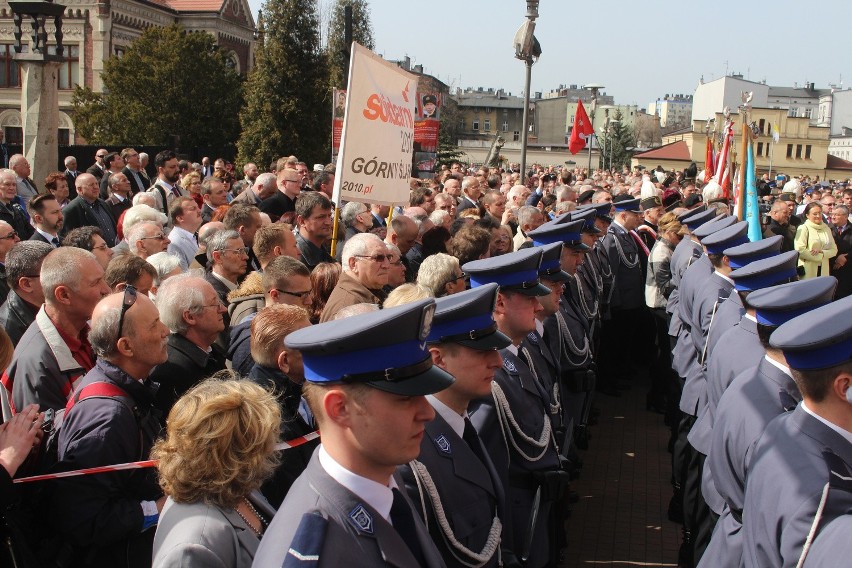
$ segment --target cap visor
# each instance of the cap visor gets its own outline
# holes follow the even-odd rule
[[[438,367],[433,365],[430,369],[421,373],[403,380],[395,381],[377,380],[364,383],[376,389],[403,396],[421,396],[441,391],[450,386],[455,380],[450,374]]]
[[[551,293],[551,289],[540,283],[539,283],[534,286],[529,288],[515,287],[507,286],[509,287],[501,287],[501,289],[518,293],[529,296],[544,296]]]
[[[570,280],[570,275],[566,272],[561,270],[552,274],[544,275],[540,274],[540,280],[554,281],[559,282],[564,282]]]
[[[486,336],[473,340],[465,340],[457,341],[458,344],[475,350],[488,351],[498,349],[503,349],[509,346],[512,342],[507,336],[498,330]]]

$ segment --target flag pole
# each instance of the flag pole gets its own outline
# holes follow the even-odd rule
[[[737,218],[742,221],[744,217],[745,189],[748,144],[750,135],[749,116],[751,93],[743,93],[743,104],[740,108],[740,112],[742,119],[741,123],[742,137],[742,151],[740,155],[739,180],[739,191],[737,192],[736,211]]]
[[[339,213],[340,207],[336,206],[334,207],[333,224],[332,239],[330,249],[330,255],[335,258],[338,231],[339,217]]]

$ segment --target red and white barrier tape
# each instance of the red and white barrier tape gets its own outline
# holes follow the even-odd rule
[[[114,472],[133,469],[141,469],[155,467],[158,465],[158,460],[147,460],[145,461],[132,462],[107,466],[101,466],[57,473],[32,476],[12,480],[15,483],[23,483],[94,474],[109,472]],[[275,451],[293,448],[304,444],[320,437],[319,431],[315,431],[303,436],[285,442],[281,442],[275,445]]]

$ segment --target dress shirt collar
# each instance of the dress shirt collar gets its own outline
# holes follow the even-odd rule
[[[788,366],[784,365],[768,356],[769,355],[765,355],[764,358],[767,362],[775,367],[793,380],[793,376]]]
[[[461,438],[463,438],[465,423],[465,416],[460,415],[433,395],[427,395],[426,397],[429,402],[437,413],[444,419],[454,432]]]
[[[35,230],[45,238],[49,243],[53,244],[53,240],[54,238],[58,239],[58,235],[52,235],[42,230],[35,226]]]
[[[321,444],[318,455],[320,464],[329,476],[364,501],[374,509],[385,519],[390,521],[390,512],[393,502],[393,495],[392,490],[398,486],[393,477],[389,477],[387,485],[383,485],[372,480],[365,478],[346,469],[330,456]]]
[[[807,413],[840,435],[848,442],[852,445],[852,433],[827,420],[821,416],[815,413],[810,409],[808,407],[804,399],[801,403],[802,409]]]
[[[224,277],[218,274],[214,271],[210,271],[211,275],[221,282],[231,291],[235,290],[238,285],[230,281]]]
[[[734,286],[734,281],[728,276],[722,273],[717,270],[714,270],[715,275]]]

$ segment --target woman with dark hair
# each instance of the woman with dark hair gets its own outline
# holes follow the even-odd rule
[[[435,226],[424,233],[422,237],[422,249],[424,259],[431,255],[439,253],[446,253],[451,239],[450,233],[444,226]]]
[[[45,182],[45,186],[49,193],[55,197],[61,208],[63,208],[70,202],[69,195],[69,189],[67,179],[62,172],[53,172],[46,177]]]
[[[153,566],[159,568],[176,568],[184,566],[226,566],[234,568],[250,568],[256,551],[265,530],[274,515],[274,510],[258,491],[262,483],[272,475],[279,462],[275,446],[279,436],[281,413],[276,399],[269,391],[250,381],[210,378],[195,386],[179,399],[169,412],[166,437],[156,443],[151,453],[152,459],[158,459],[160,484],[168,498],[160,516],[154,540]]]
[[[342,269],[341,265],[336,263],[320,263],[313,270],[310,277],[312,286],[312,290],[309,296],[310,302],[308,310],[309,311],[310,321],[314,324],[318,323],[323,310],[340,277]]]

